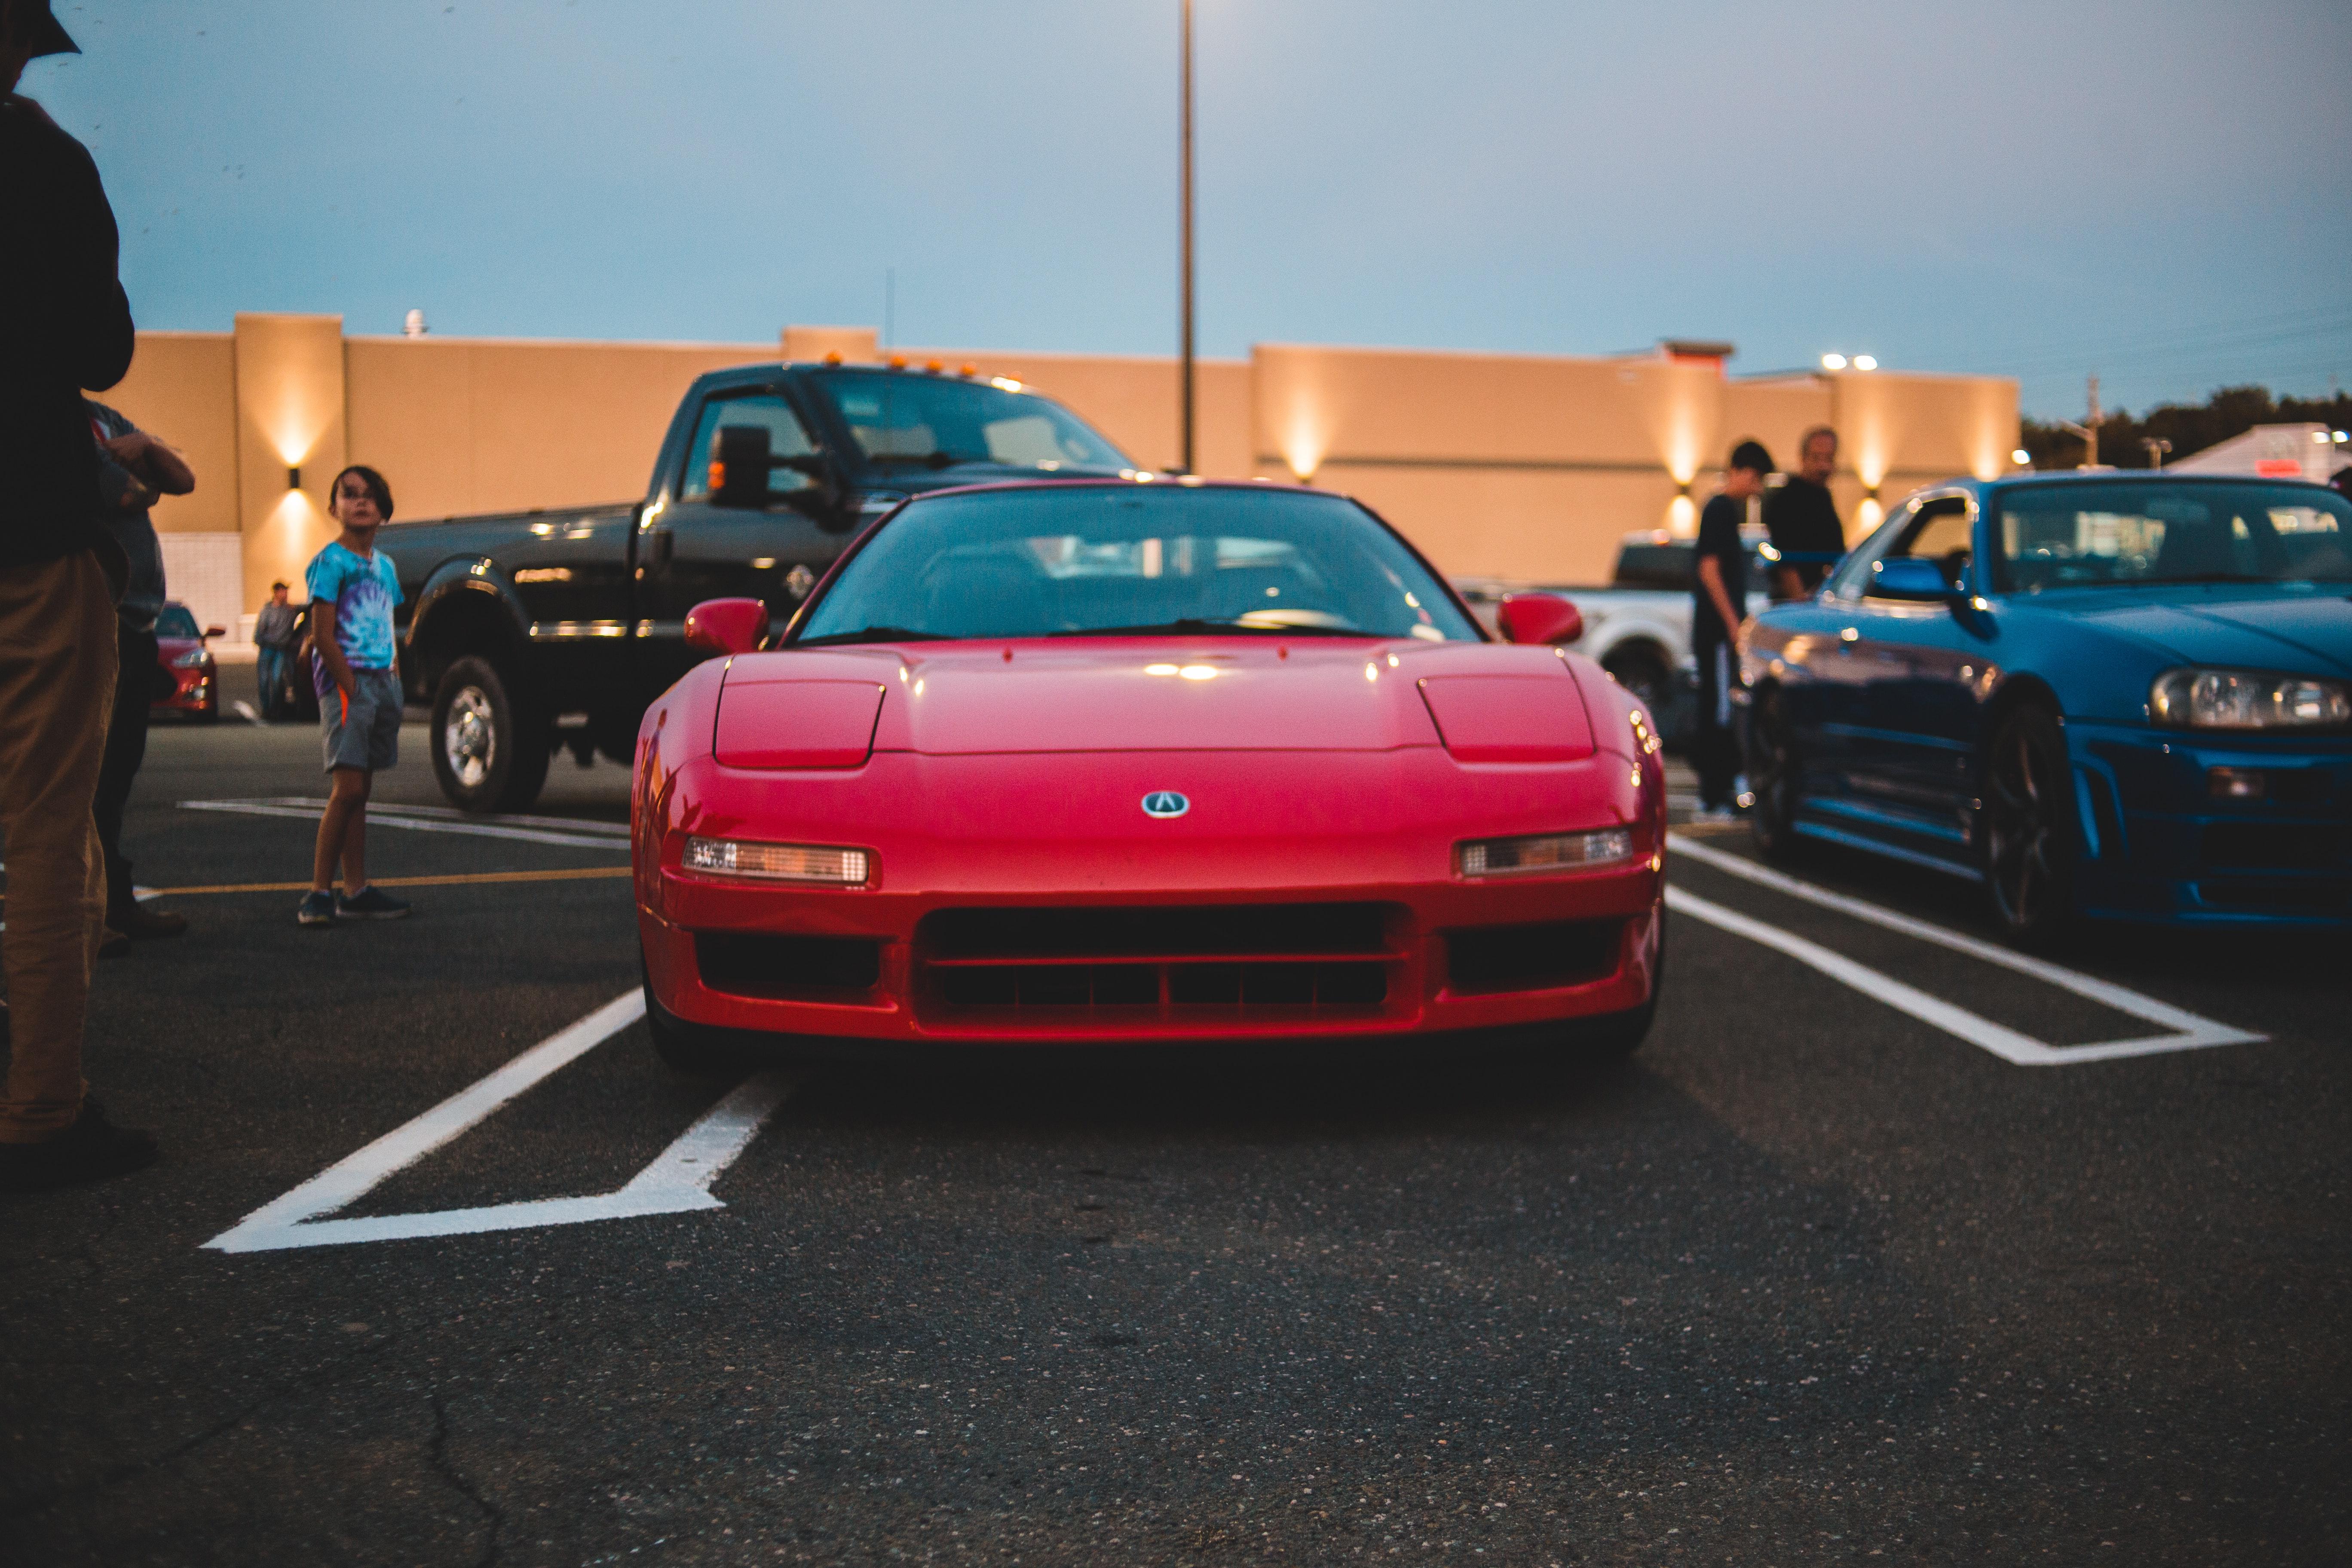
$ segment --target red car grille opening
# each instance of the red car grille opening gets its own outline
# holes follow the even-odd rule
[[[1454,994],[1485,994],[1557,988],[1589,983],[1607,977],[1617,969],[1625,922],[1618,918],[1456,930],[1444,932],[1449,960],[1448,990]]]
[[[880,942],[877,940],[733,932],[698,932],[695,936],[696,962],[702,984],[710,990],[755,997],[834,1000],[869,993],[879,980]]]
[[[1395,913],[1381,904],[1332,904],[1152,908],[948,909],[927,917],[917,937],[919,991],[924,1000],[951,1010],[1122,1009],[1133,1012],[1199,1008],[1238,1010],[1379,1009],[1390,996],[1391,965],[1402,960],[1386,936]]]

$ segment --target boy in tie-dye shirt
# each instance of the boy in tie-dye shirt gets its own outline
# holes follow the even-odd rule
[[[297,911],[300,924],[329,925],[344,919],[391,919],[407,915],[410,906],[367,884],[365,867],[365,809],[374,771],[395,765],[404,697],[395,662],[393,610],[403,597],[393,562],[374,549],[375,534],[394,511],[389,488],[375,469],[355,465],[339,473],[330,494],[330,510],[342,531],[310,561],[305,574],[310,595],[313,679],[319,693],[326,767],[332,783],[315,847],[313,886]],[[338,862],[344,874],[340,896],[333,888]]]

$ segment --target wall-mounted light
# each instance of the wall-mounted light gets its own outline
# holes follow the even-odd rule
[[[2013,450],[2011,456],[2012,463],[2020,467],[2031,467],[2032,460],[2031,453],[2021,447]]]
[[[1845,356],[1840,353],[1832,353],[1822,354],[1820,363],[1822,368],[1829,371],[1836,371],[1844,369],[1848,363]]]
[[[1853,356],[1851,363],[1853,369],[1863,372],[1874,371],[1879,365],[1874,356],[1866,354]]]
[[[287,468],[287,488],[290,490],[299,490],[302,483],[299,466],[289,465]]]

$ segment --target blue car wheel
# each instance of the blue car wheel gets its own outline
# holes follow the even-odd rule
[[[1750,789],[1754,797],[1750,814],[1751,833],[1760,852],[1772,860],[1785,860],[1792,856],[1801,843],[1794,827],[1802,784],[1801,763],[1783,695],[1776,686],[1759,692],[1751,710],[1748,763]]]
[[[2074,903],[2076,832],[2066,746],[2057,716],[2041,705],[2026,704],[2011,710],[1996,728],[1984,762],[1980,839],[1986,886],[1994,917],[2012,940],[2030,946],[2047,942],[2070,921]]]

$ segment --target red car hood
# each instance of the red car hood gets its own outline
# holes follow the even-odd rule
[[[726,675],[728,692],[754,685],[825,683],[824,711],[849,715],[833,722],[852,727],[860,710],[870,716],[873,750],[942,755],[1047,752],[1297,750],[1370,752],[1444,743],[1422,689],[1431,679],[1451,692],[1458,677],[1504,677],[1543,683],[1524,689],[1532,696],[1566,700],[1582,730],[1582,701],[1570,667],[1549,648],[1485,644],[1255,638],[1154,639],[1120,637],[793,651],[737,657]],[[878,687],[878,710],[846,700],[856,688]],[[773,711],[811,713],[811,705],[793,700]]]

